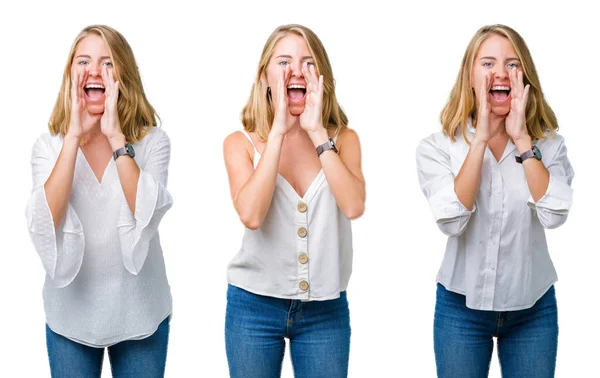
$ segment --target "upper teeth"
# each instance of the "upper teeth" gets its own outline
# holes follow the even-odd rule
[[[508,91],[511,89],[507,86],[494,86],[490,89],[493,90],[501,90]]]
[[[87,86],[86,84],[86,89],[91,88],[95,88],[104,89],[104,86],[100,84],[88,84]]]
[[[305,86],[296,84],[293,84],[288,86],[288,89],[305,89]]]

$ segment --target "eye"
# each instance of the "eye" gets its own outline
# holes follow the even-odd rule
[[[278,63],[278,64],[282,66],[286,66],[290,63],[286,61],[282,61]]]
[[[307,66],[315,66],[314,62],[307,62]]]
[[[507,66],[512,69],[517,68],[518,66],[518,64],[516,63],[509,63]]]
[[[84,60],[80,61],[76,64],[80,65],[84,65],[82,66],[88,65],[88,62]]]
[[[112,62],[108,61],[107,61],[103,63],[104,66],[111,67],[113,66]]]
[[[490,62],[483,62],[483,64],[482,65],[487,68],[491,68],[492,67],[492,63]]]

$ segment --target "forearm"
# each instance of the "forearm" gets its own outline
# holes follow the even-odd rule
[[[123,155],[116,159],[116,165],[121,186],[128,206],[133,214],[135,215],[137,190],[140,174],[140,170],[134,159],[127,155]],[[127,141],[123,135],[109,139],[112,151],[115,151],[119,148],[124,147]]]
[[[53,219],[55,230],[59,226],[66,212],[73,183],[74,171],[77,154],[80,140],[74,137],[66,136],[64,139],[62,148],[52,172],[44,185],[44,190],[46,198]]]
[[[259,163],[251,176],[248,180],[241,188],[234,199],[234,205],[244,225],[251,229],[257,229],[264,219],[270,206],[274,191],[278,172],[280,156],[283,140],[283,136],[272,133],[269,136]]]
[[[476,200],[480,184],[484,153],[487,145],[486,143],[474,139],[471,143],[467,156],[459,172],[454,181],[454,188],[459,201],[470,211],[472,210]]]
[[[527,159],[522,163],[529,189],[532,197],[535,202],[539,201],[545,194],[548,188],[550,176],[548,171],[542,162],[534,158]],[[522,154],[529,150],[531,150],[533,146],[530,138],[526,138],[523,140],[514,141],[519,154]]]
[[[363,214],[365,206],[365,183],[353,174],[344,163],[339,155],[330,150],[323,152],[320,156],[321,164],[329,186],[338,206],[347,218],[352,219],[358,218]]]

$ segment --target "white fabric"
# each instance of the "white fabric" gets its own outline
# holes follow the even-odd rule
[[[111,159],[99,183],[80,149],[77,156],[72,190],[64,221],[55,231],[52,216],[46,200],[44,185],[51,173],[62,147],[63,139],[59,136],[43,135],[35,142],[32,153],[33,189],[26,210],[26,216],[31,239],[47,274],[43,293],[47,324],[55,332],[83,344],[96,347],[109,346],[124,340],[145,338],[155,332],[158,326],[171,312],[171,298],[157,228],[160,221],[172,204],[172,199],[166,188],[171,143],[163,130],[154,127],[142,141],[133,145],[136,154],[135,159],[141,171],[137,191],[135,215],[131,213],[124,196],[115,161]]]
[[[228,283],[256,294],[286,299],[315,300],[326,300],[338,298],[340,292],[346,290],[352,269],[352,237],[350,220],[343,215],[336,202],[326,180],[322,169],[309,187],[302,199],[284,178],[278,174],[273,197],[267,214],[263,222],[257,230],[245,229],[241,249],[228,266]],[[308,262],[304,265],[298,260],[301,253],[308,254]],[[307,229],[307,236],[303,238],[296,233],[301,226]],[[307,205],[307,211],[303,213],[298,210],[298,205],[301,201]],[[258,164],[260,156],[255,147],[254,166]],[[306,291],[300,288],[300,281],[306,281],[309,285]],[[247,138],[253,143],[248,134],[244,132]]]
[[[459,134],[454,143],[440,132],[422,140],[417,150],[417,167],[421,188],[428,200],[439,228],[449,236],[445,254],[437,280],[449,290],[466,296],[466,303],[469,308],[480,310],[509,311],[530,308],[558,278],[548,252],[544,228],[556,228],[566,221],[572,201],[571,183],[574,173],[567,157],[567,151],[562,137],[557,134],[534,142],[542,153],[542,161],[550,173],[550,182],[546,193],[536,204],[531,197],[522,165],[514,161],[518,151],[510,140],[499,163],[486,147],[481,174],[481,181],[474,209],[470,212],[461,204],[454,190],[454,179],[459,172],[470,147]],[[470,124],[467,132],[470,140],[474,134],[474,130]]]

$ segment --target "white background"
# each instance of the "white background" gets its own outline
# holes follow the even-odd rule
[[[599,332],[597,327],[599,246],[598,241],[598,104],[600,47],[596,13],[573,0],[554,6],[542,1],[535,4],[516,2],[413,2],[409,5],[365,1],[359,6],[345,3],[301,1],[213,3],[193,7],[173,0],[158,3],[138,2],[43,2],[0,6],[0,110],[2,130],[0,248],[2,254],[0,266],[0,375],[6,377],[48,377],[49,373],[45,343],[43,304],[41,294],[44,272],[27,234],[24,211],[31,187],[30,152],[34,139],[44,131],[57,95],[70,45],[83,26],[99,22],[115,27],[127,38],[135,53],[149,99],[159,113],[173,144],[169,186],[175,203],[159,227],[174,301],[166,377],[227,377],[224,341],[226,266],[240,246],[243,229],[231,204],[222,156],[222,140],[240,127],[239,114],[249,95],[262,46],[273,29],[283,23],[301,23],[313,29],[322,40],[332,61],[339,100],[362,141],[367,191],[366,215],[353,223],[355,256],[353,276],[348,291],[353,331],[350,364],[350,377],[435,377],[432,330],[436,275],[445,248],[445,238],[435,225],[427,203],[418,186],[414,153],[419,140],[440,129],[439,115],[457,75],[464,50],[476,29],[488,23],[505,23],[521,33],[531,50],[545,93],[558,118],[575,172],[575,201],[567,224],[547,233],[551,254],[561,280],[556,284],[560,330],[557,377],[587,377],[597,374]],[[292,377],[291,366],[286,353],[283,377]],[[490,376],[500,377],[495,356]]]

